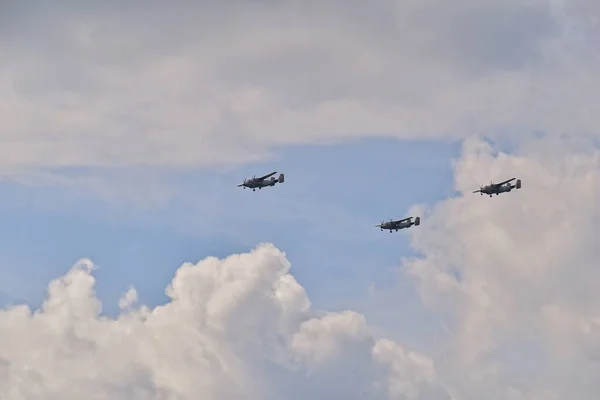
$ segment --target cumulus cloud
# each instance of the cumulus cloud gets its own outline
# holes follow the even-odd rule
[[[368,135],[383,135],[404,138],[458,138],[476,132],[499,134],[518,127],[574,133],[597,133],[599,65],[598,58],[598,6],[593,0],[557,1],[456,1],[449,3],[404,0],[299,2],[286,0],[266,1],[130,2],[106,1],[96,4],[60,0],[50,7],[45,3],[4,2],[0,19],[0,167],[5,168],[154,164],[183,166],[248,161],[263,157],[271,146],[302,143],[322,143]]]
[[[143,306],[135,307],[137,293],[131,287],[121,301],[122,313],[114,318],[102,315],[100,302],[94,292],[93,262],[83,259],[64,276],[50,283],[47,298],[39,310],[32,311],[25,305],[0,310],[0,398],[14,400],[37,399],[196,399],[298,399],[329,396],[357,399],[431,399],[428,394],[444,395],[444,389],[438,385],[434,365],[425,356],[404,350],[398,343],[372,336],[364,316],[352,311],[319,314],[312,311],[306,293],[290,273],[290,264],[283,253],[270,244],[262,244],[249,253],[230,256],[224,259],[209,257],[195,264],[188,263],[181,266],[166,291],[171,301],[153,309]]]
[[[450,330],[448,351],[434,359],[437,367],[448,372],[454,385],[461,388],[465,398],[484,396],[490,399],[520,398],[535,399],[567,398],[592,399],[597,398],[600,342],[598,319],[600,315],[600,296],[596,286],[600,276],[598,268],[600,227],[600,152],[593,144],[565,138],[544,138],[528,141],[511,154],[499,152],[486,142],[476,139],[465,142],[463,155],[455,165],[456,188],[465,195],[442,201],[426,212],[420,229],[411,231],[412,244],[423,256],[405,261],[405,266],[416,279],[423,300],[445,318]],[[470,193],[480,185],[513,177],[523,179],[523,189],[491,198]]]

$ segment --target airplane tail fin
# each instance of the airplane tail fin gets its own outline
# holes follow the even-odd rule
[[[414,223],[415,226],[419,226],[420,224],[420,217],[416,217]]]
[[[516,188],[519,189],[522,187],[522,184],[520,179],[519,178],[516,182]]]
[[[279,183],[283,183],[284,182],[284,178],[285,178],[283,173],[280,173],[279,178],[278,176],[278,181]]]

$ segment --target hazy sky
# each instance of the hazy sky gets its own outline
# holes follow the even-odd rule
[[[0,399],[50,399],[295,399],[316,398],[441,400],[596,399],[600,386],[600,269],[600,2],[589,0],[422,1],[402,0],[296,2],[287,0],[173,1],[5,1],[0,5],[0,306]],[[491,199],[470,193],[482,184],[514,177],[523,179],[523,189]],[[255,193],[235,187],[246,177],[284,171],[287,182]],[[392,235],[374,227],[383,219],[421,215],[422,225]]]

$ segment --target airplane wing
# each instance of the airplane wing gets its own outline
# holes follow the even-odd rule
[[[481,189],[479,189],[477,190],[472,192],[475,193],[481,192]]]
[[[392,222],[399,223],[404,222],[412,219],[414,217],[411,217],[413,216],[402,219],[394,221]]]
[[[517,178],[513,178],[509,179],[505,181],[498,183],[494,184],[494,186],[501,186],[512,181],[516,179]]]
[[[273,172],[258,178],[255,179],[259,180],[263,180],[272,176],[277,173],[275,172],[277,171]]]
[[[243,185],[244,184],[241,184],[237,185],[237,187],[242,187]]]

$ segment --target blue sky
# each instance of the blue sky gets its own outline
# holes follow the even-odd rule
[[[292,273],[306,289],[316,308],[332,310],[351,308],[361,310],[376,305],[367,293],[373,283],[384,293],[387,285],[397,282],[399,260],[411,252],[403,234],[382,232],[374,226],[382,219],[402,217],[414,203],[432,203],[452,194],[452,158],[458,155],[459,143],[380,140],[369,140],[340,145],[284,148],[274,152],[268,161],[231,168],[208,170],[167,170],[147,169],[127,170],[69,169],[55,172],[81,181],[102,180],[113,193],[108,201],[86,186],[27,186],[11,183],[0,184],[2,226],[0,238],[4,244],[1,267],[3,301],[24,301],[36,306],[42,301],[48,281],[66,272],[79,258],[88,257],[97,264],[97,291],[106,313],[114,314],[121,294],[132,284],[138,290],[141,302],[152,306],[165,301],[164,289],[181,263],[213,255],[221,257],[248,250],[263,241],[272,242],[286,253],[292,263]],[[245,191],[235,186],[245,177],[274,171],[285,172],[286,183],[258,192]],[[142,197],[156,195],[163,188],[173,194],[169,198],[150,207],[140,207],[139,198],[129,198],[118,190],[127,184]],[[406,294],[398,294],[405,304],[398,305],[407,312],[414,312],[420,306],[409,283]],[[374,309],[371,318],[378,318]]]

